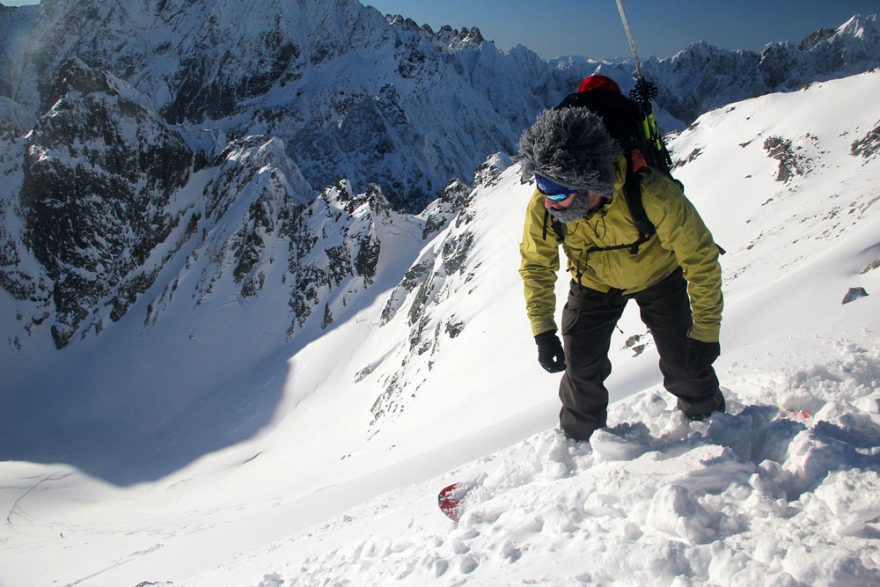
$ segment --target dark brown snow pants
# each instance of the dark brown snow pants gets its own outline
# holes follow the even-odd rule
[[[689,416],[697,419],[717,410],[723,411],[724,403],[716,374],[711,367],[699,373],[690,372],[685,366],[687,334],[692,322],[691,312],[686,283],[679,269],[654,286],[626,297],[617,290],[605,293],[583,287],[572,281],[568,300],[563,311],[561,324],[566,360],[566,369],[560,385],[561,410],[560,425],[567,437],[586,441],[596,429],[605,427],[609,397],[604,382],[611,373],[612,367],[608,355],[613,332],[630,297],[639,304],[641,318],[652,334],[660,356],[660,368],[665,388],[679,398],[678,406]]]

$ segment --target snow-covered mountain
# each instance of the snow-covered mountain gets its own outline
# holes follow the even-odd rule
[[[371,182],[381,184],[395,206],[418,212],[456,176],[467,180],[489,152],[511,149],[519,132],[535,111],[557,97],[563,88],[552,86],[545,65],[527,49],[502,55],[474,29],[430,31],[400,17],[388,18],[354,0],[270,2],[253,2],[245,12],[238,1],[222,0],[144,2],[137,0],[90,1],[46,0],[28,37],[19,46],[17,83],[9,95],[38,117],[55,102],[49,87],[63,60],[75,55],[91,67],[117,76],[148,98],[159,115],[188,135],[205,127],[224,131],[211,147],[222,149],[230,137],[262,134],[284,139],[286,151],[317,191],[346,177],[361,191]]]
[[[530,509],[529,484],[569,479],[550,493],[567,504],[581,500],[577,482],[611,494],[615,475],[640,476],[640,453],[670,463],[674,476],[649,475],[633,491],[585,509],[567,505],[556,538],[616,508],[637,512],[605,522],[622,550],[639,538],[632,525],[658,530],[659,566],[703,582],[734,582],[734,568],[753,546],[766,554],[749,559],[747,578],[777,572],[779,581],[830,584],[876,578],[876,556],[866,541],[876,530],[877,502],[853,494],[877,492],[876,316],[874,296],[837,307],[847,287],[877,288],[878,80],[876,72],[829,83],[821,81],[874,68],[880,59],[877,17],[855,17],[836,30],[819,31],[798,45],[770,44],[761,55],[694,45],[668,60],[647,60],[666,128],[685,129],[673,142],[680,176],[728,253],[724,259],[728,313],[723,347],[733,413],[710,430],[678,421],[660,393],[649,338],[633,314],[628,316],[617,352],[616,389],[616,427],[590,451],[554,437],[555,382],[536,368],[520,297],[516,253],[526,195],[510,155],[521,128],[597,68],[630,87],[630,64],[568,59],[545,63],[523,46],[502,54],[475,29],[433,31],[345,0],[239,3],[226,0],[44,0],[39,7],[0,8],[0,498],[7,513],[0,557],[0,583],[103,585],[186,578],[279,538],[308,544],[311,560],[248,554],[249,565],[222,567],[220,584],[336,582],[364,567],[379,585],[390,576],[507,585],[508,571],[525,580],[548,566],[535,529],[553,503],[535,501],[532,518],[507,515],[504,499]],[[827,511],[853,510],[829,544],[811,544],[838,562],[831,575],[803,566],[727,523],[755,517],[750,504],[782,499],[761,512],[794,543],[810,518],[830,523]],[[468,464],[455,475],[483,479],[474,512],[448,541],[421,501],[444,471],[521,441],[504,453]],[[362,512],[389,510],[393,501],[404,505],[394,520],[417,521],[411,543],[399,545]],[[722,540],[729,567],[684,566],[712,537]],[[390,489],[396,493],[358,509],[364,534],[346,532],[345,509]],[[639,583],[639,561],[611,557],[628,584]],[[609,455],[624,461],[605,478],[588,472]],[[371,544],[407,570],[407,574],[370,559]],[[728,102],[809,85],[808,89],[738,103],[698,116]],[[732,488],[727,492],[698,483],[710,473]],[[584,582],[612,583],[604,571],[583,571]],[[649,520],[644,493],[663,495]],[[538,562],[492,570],[489,560]],[[570,584],[572,575],[545,575],[549,584]],[[548,455],[546,468],[517,468]],[[809,420],[792,422],[790,411],[809,411]],[[659,513],[667,501],[677,518]],[[615,449],[621,435],[632,448]],[[704,459],[720,464],[707,474]]]
[[[702,113],[735,101],[774,92],[795,90],[812,83],[842,77],[875,68],[880,62],[880,20],[875,15],[866,17],[856,16],[836,29],[827,28],[816,31],[797,44],[785,43],[773,43],[766,45],[759,55],[748,51],[724,52],[704,43],[693,45],[667,61],[652,61],[648,66],[653,77],[663,80],[659,99],[669,112],[681,120],[690,122]]]
[[[558,378],[539,369],[521,298],[517,246],[530,185],[520,183],[519,170],[504,154],[488,159],[471,188],[456,186],[419,218],[393,211],[377,188],[360,194],[341,182],[310,202],[290,201],[283,226],[270,221],[298,176],[277,174],[268,163],[282,151],[276,143],[242,142],[222,156],[241,198],[208,198],[204,209],[184,211],[170,242],[185,243],[160,280],[176,285],[134,302],[128,314],[101,334],[50,352],[52,370],[26,351],[4,369],[0,435],[0,504],[7,520],[0,532],[0,578],[4,585],[331,585],[690,584],[867,585],[880,581],[876,538],[880,516],[880,297],[877,191],[880,180],[880,73],[872,72],[725,106],[704,115],[671,143],[679,177],[727,254],[722,258],[726,306],[718,368],[730,410],[703,423],[686,422],[662,388],[656,353],[634,307],[629,308],[613,341],[610,426],[587,445],[566,442],[555,430]],[[318,310],[287,345],[277,347],[291,325],[276,309],[287,302],[290,258],[313,274]],[[477,482],[460,523],[449,522],[436,508],[436,491],[459,479]],[[211,223],[192,240],[182,238],[197,213]],[[262,175],[237,176],[235,159],[251,159]],[[335,245],[324,249],[291,235],[325,234]],[[851,287],[871,294],[844,305],[840,301]],[[213,173],[202,171],[200,193],[212,194]],[[245,296],[241,289],[261,283],[263,295]],[[290,241],[303,248],[286,257]],[[285,258],[267,266],[250,261]]]
[[[544,62],[523,46],[502,54],[475,29],[433,31],[401,17],[385,17],[353,0],[250,3],[248,12],[228,0],[99,1],[44,0],[39,7],[0,10],[0,29],[7,32],[0,46],[0,228],[0,287],[6,308],[2,355],[19,362],[23,352],[38,355],[49,340],[57,349],[108,330],[142,300],[149,309],[135,319],[161,329],[162,311],[179,287],[194,258],[221,261],[186,294],[200,306],[212,294],[211,281],[230,274],[243,301],[268,295],[288,333],[279,348],[311,319],[328,326],[322,313],[329,312],[345,280],[363,278],[358,263],[362,245],[349,242],[347,262],[340,261],[337,235],[300,233],[287,246],[265,247],[267,237],[287,238],[292,226],[310,227],[299,219],[304,207],[327,188],[347,183],[352,194],[382,194],[394,210],[416,214],[409,221],[435,223],[451,214],[428,219],[424,207],[442,194],[464,190],[490,152],[512,153],[518,134],[542,108],[555,104],[584,75],[599,67],[631,86],[628,63]],[[666,128],[681,128],[708,107],[825,77],[867,69],[880,60],[876,17],[855,17],[835,32],[821,31],[797,48],[782,44],[762,56],[695,45],[670,60],[647,63],[660,86]],[[299,259],[312,251],[332,251],[320,269]],[[263,289],[271,272],[286,286],[271,296]],[[767,80],[766,70],[780,70],[785,61],[787,78]],[[374,238],[363,244],[379,259],[381,243]]]
[[[690,124],[703,113],[729,103],[774,92],[796,90],[812,83],[843,77],[870,70],[880,65],[880,21],[876,15],[864,16],[856,15],[838,27],[817,30],[796,44],[781,42],[767,44],[760,53],[744,50],[733,51],[720,49],[704,42],[692,44],[668,59],[649,58],[643,62],[646,77],[658,85],[657,102],[664,111],[665,130],[677,130],[681,124]],[[623,81],[622,87],[629,88],[632,68],[630,62],[601,64],[604,73]],[[555,61],[561,67],[598,65],[593,62],[570,58]]]
[[[355,193],[382,192],[396,210],[419,211],[462,178],[468,181],[489,152],[512,149],[518,134],[534,114],[560,96],[563,88],[553,86],[545,64],[524,48],[503,56],[475,30],[431,32],[401,18],[386,18],[354,1],[255,3],[244,13],[237,2],[79,2],[51,0],[41,3],[37,19],[8,19],[7,26],[32,24],[1,60],[12,81],[0,108],[3,171],[1,284],[15,299],[17,324],[4,326],[7,342],[18,348],[49,333],[59,349],[78,337],[102,332],[153,286],[152,295],[176,286],[169,268],[183,250],[204,245],[197,240],[213,229],[220,216],[250,205],[241,189],[253,176],[277,175],[286,193],[262,224],[281,227],[298,212],[286,204],[311,201],[323,188],[347,181]],[[277,260],[293,273],[310,271],[298,265],[299,244],[284,256],[261,259],[258,237],[239,234],[239,240],[212,246],[241,249],[246,237],[251,268]],[[277,309],[287,322],[303,325],[313,306],[328,303],[314,292],[310,299]],[[291,274],[286,298],[304,295],[296,288],[319,277]],[[237,154],[244,144],[253,150],[257,144],[271,145],[269,159]],[[259,294],[262,276],[253,274],[242,291],[245,298]],[[357,274],[356,264],[339,265],[333,284]],[[274,182],[256,181],[252,189],[275,189]],[[223,222],[253,224],[253,219],[238,216]],[[243,266],[238,266],[234,278],[245,281]],[[303,240],[322,240],[320,235],[302,235]],[[170,280],[157,282],[160,272]]]

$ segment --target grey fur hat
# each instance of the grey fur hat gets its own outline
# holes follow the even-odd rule
[[[608,196],[614,192],[614,164],[622,152],[621,146],[608,133],[600,117],[586,108],[577,107],[543,111],[538,117],[535,123],[520,136],[518,161],[522,164],[522,176],[530,178],[537,173],[559,183],[585,192],[589,190]]]

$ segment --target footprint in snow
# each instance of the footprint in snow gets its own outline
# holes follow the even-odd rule
[[[478,560],[474,556],[468,555],[461,559],[460,564],[460,571],[464,574],[469,574],[476,570],[479,564]]]
[[[651,435],[646,425],[642,423],[624,423],[613,427],[598,430],[590,437],[590,443],[596,456],[601,460],[612,461],[631,460],[640,456],[651,449]]]

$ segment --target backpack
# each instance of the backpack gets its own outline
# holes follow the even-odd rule
[[[646,213],[642,202],[640,178],[633,170],[632,151],[639,150],[649,167],[665,174],[671,178],[671,158],[657,131],[653,116],[649,114],[635,101],[623,95],[615,82],[606,76],[592,75],[583,80],[578,91],[565,97],[556,108],[558,110],[571,107],[585,107],[602,119],[607,131],[621,145],[627,160],[627,173],[624,185],[624,197],[640,237],[632,243],[607,247],[592,247],[591,251],[629,249],[632,254],[637,254],[640,246],[655,234],[656,230]],[[565,239],[565,224],[552,218],[551,226],[561,240]],[[545,212],[544,238],[546,239],[547,224],[550,219],[549,212]]]

